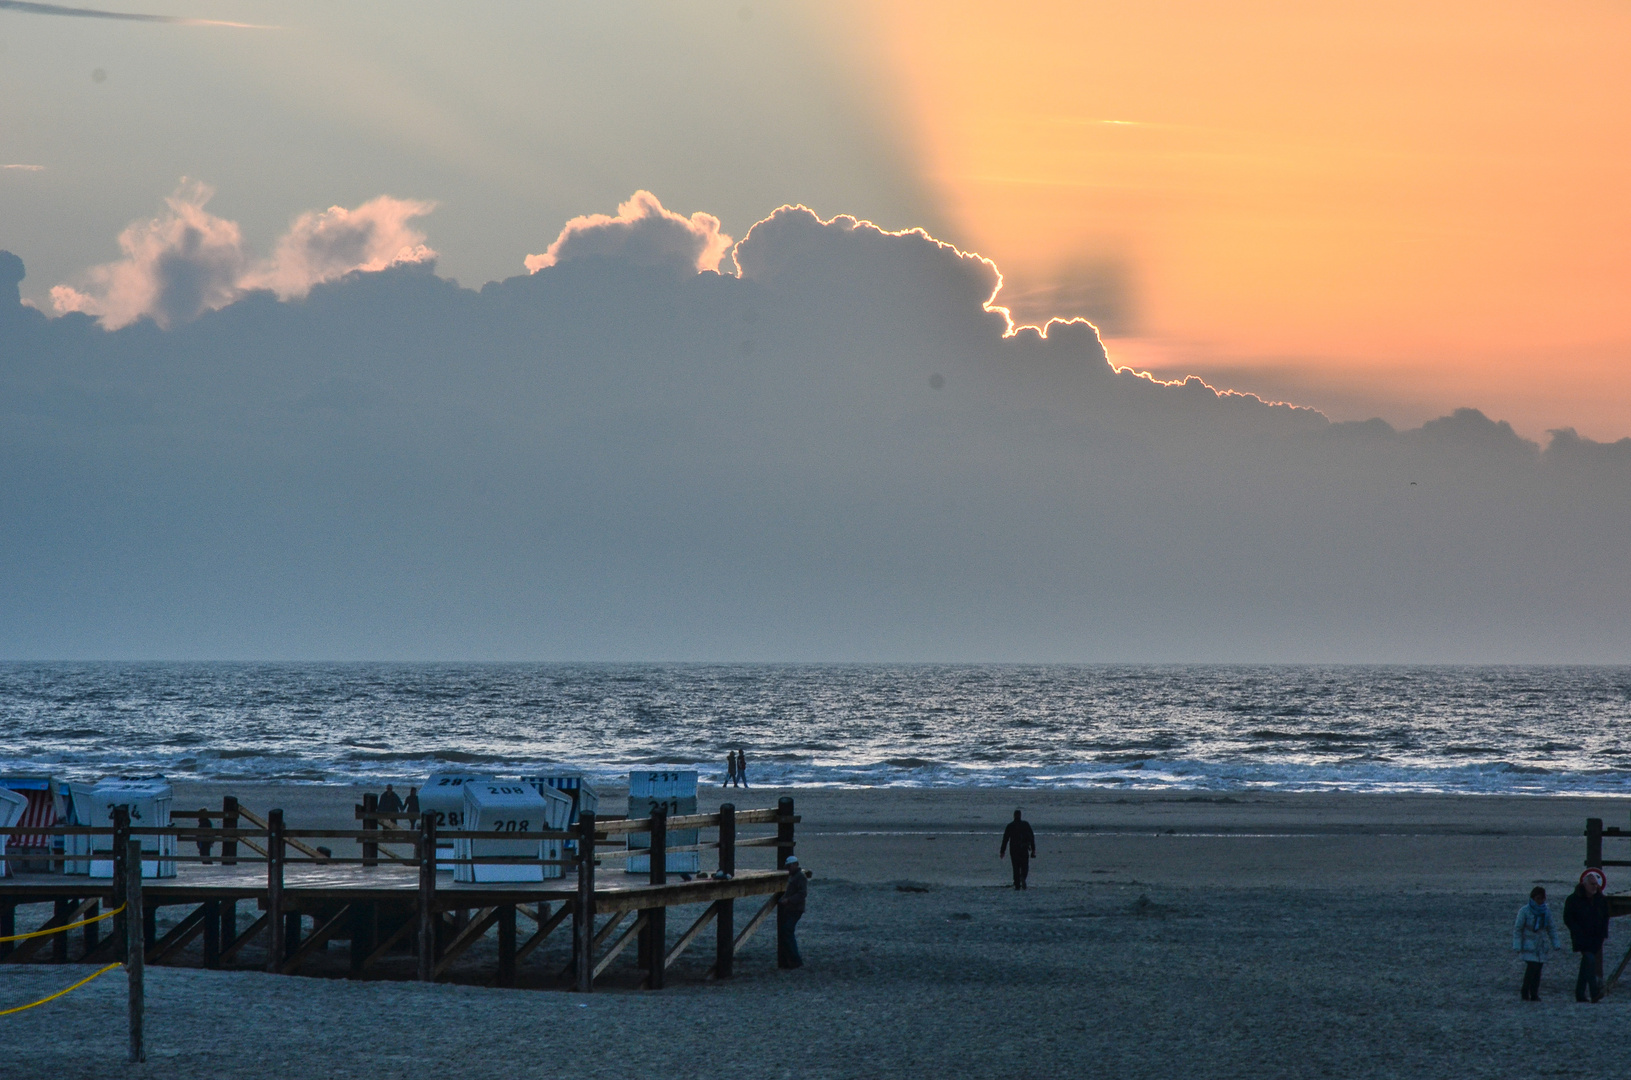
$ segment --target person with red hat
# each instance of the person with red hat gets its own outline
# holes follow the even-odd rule
[[[1592,867],[1584,871],[1576,888],[1565,903],[1564,921],[1570,932],[1573,950],[1581,956],[1575,992],[1576,1000],[1582,1002],[1589,1001],[1596,1003],[1603,998],[1602,952],[1609,930],[1609,905],[1605,892],[1607,879],[1600,868]]]

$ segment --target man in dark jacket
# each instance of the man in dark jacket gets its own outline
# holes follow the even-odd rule
[[[788,874],[785,890],[778,902],[781,909],[778,914],[778,966],[782,968],[797,968],[803,965],[796,939],[795,932],[797,923],[804,912],[808,890],[808,880],[795,855],[789,856],[785,863]]]
[[[1011,862],[1015,889],[1026,889],[1029,861],[1036,853],[1036,847],[1034,833],[1030,825],[1022,819],[1021,810],[1015,809],[1013,821],[1005,827],[999,849],[999,860],[1007,852]]]
[[[387,784],[384,792],[380,797],[377,804],[377,813],[384,815],[397,815],[402,813],[403,804],[400,795],[394,791],[393,785]]]
[[[1581,957],[1575,992],[1576,1001],[1586,1001],[1597,1002],[1603,997],[1602,953],[1609,929],[1609,904],[1605,894],[1606,878],[1600,868],[1588,868],[1582,875],[1576,889],[1565,902],[1564,921],[1571,934],[1572,947]]]

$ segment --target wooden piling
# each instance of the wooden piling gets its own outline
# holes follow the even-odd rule
[[[268,829],[268,889],[266,911],[269,938],[266,971],[278,973],[286,956],[283,898],[285,848],[283,810],[274,808],[267,815]]]
[[[436,930],[435,894],[436,878],[436,843],[434,815],[426,814],[422,817],[417,853],[419,866],[417,945],[418,963],[418,981],[432,982],[435,976]]]
[[[1587,838],[1585,866],[1589,868],[1603,868],[1602,844],[1604,827],[1602,818],[1587,818],[1585,838]]]
[[[0,939],[16,935],[16,902],[10,898],[0,898]],[[4,961],[14,950],[15,943],[8,941],[0,941],[0,961]]]
[[[203,904],[204,963],[206,968],[214,969],[220,967],[221,932],[220,913],[221,901],[211,900]]]
[[[594,869],[596,814],[592,811],[581,811],[580,816],[578,846],[578,889],[573,911],[574,929],[574,944],[576,967],[575,989],[582,993],[591,992],[594,973],[593,960],[594,940]]]
[[[52,935],[52,963],[64,964],[68,961],[69,935],[65,932]],[[56,899],[53,909],[55,925],[64,925],[74,920],[70,918],[76,906],[70,899]]]
[[[795,853],[794,826],[794,800],[790,797],[782,797],[778,801],[776,861],[776,870],[786,873],[786,860]],[[778,966],[788,963],[791,957],[782,956],[781,943],[785,938],[784,925],[789,917],[784,907],[778,904],[776,908]]]
[[[364,793],[361,807],[362,815],[361,829],[366,833],[375,832],[379,827],[377,819],[371,815],[377,814],[378,796],[373,793]],[[378,844],[365,839],[361,844],[364,867],[377,867]]]
[[[647,948],[645,985],[648,990],[659,990],[663,988],[667,946],[666,931],[666,907],[660,904],[646,910],[647,922],[645,933],[645,943]],[[653,809],[650,818],[650,884],[657,886],[667,885],[667,807],[660,805]]]
[[[84,950],[82,961],[96,951],[100,943],[101,922],[88,922],[83,929],[83,942]],[[84,917],[91,920],[100,914],[101,903],[98,901],[93,903]]]
[[[358,901],[351,906],[350,945],[350,972],[353,977],[362,973],[369,957],[377,947],[378,907],[376,903]]]
[[[121,944],[127,941],[127,928],[130,924],[130,910],[126,904],[126,872],[125,861],[129,839],[129,808],[123,804],[112,808],[112,825],[114,833],[110,854],[112,861],[112,906],[125,909],[114,918],[113,935]],[[95,840],[94,836],[91,840],[91,856],[95,855]]]
[[[715,978],[723,979],[732,977],[734,952],[734,900],[727,899],[718,901],[716,957],[714,969]],[[719,873],[733,877],[736,870],[736,829],[734,804],[727,803],[720,806],[718,831]]]
[[[125,962],[128,987],[128,1062],[133,1064],[145,1062],[144,1028],[144,971],[146,948],[142,928],[145,924],[142,885],[142,853],[140,840],[126,840],[124,863],[124,887],[126,910]]]
[[[499,905],[497,914],[498,948],[498,985],[502,987],[511,987],[515,985],[517,938],[517,911],[515,903]]]
[[[233,796],[223,796],[222,807],[222,830],[235,830],[239,827],[238,800]],[[236,865],[236,859],[238,843],[236,839],[224,839],[222,845],[222,864],[229,866]]]

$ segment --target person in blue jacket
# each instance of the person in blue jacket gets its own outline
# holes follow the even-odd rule
[[[1521,999],[1527,1001],[1539,1001],[1539,989],[1543,965],[1551,951],[1559,947],[1554,921],[1546,900],[1546,890],[1538,885],[1531,892],[1529,902],[1518,909],[1512,946],[1526,966],[1521,988]]]

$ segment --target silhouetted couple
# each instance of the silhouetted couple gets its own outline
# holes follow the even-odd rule
[[[1013,875],[1013,887],[1017,890],[1026,889],[1030,859],[1036,855],[1035,835],[1030,825],[1022,819],[1021,810],[1015,809],[1013,820],[1005,827],[999,849],[999,860],[1006,853],[1010,859]]]
[[[739,786],[747,788],[745,755],[741,750],[727,752],[727,775],[722,787]]]
[[[382,815],[405,816],[412,822],[420,815],[420,805],[416,787],[411,788],[406,801],[402,799],[391,784],[387,784],[385,791],[379,798],[376,812]]]

